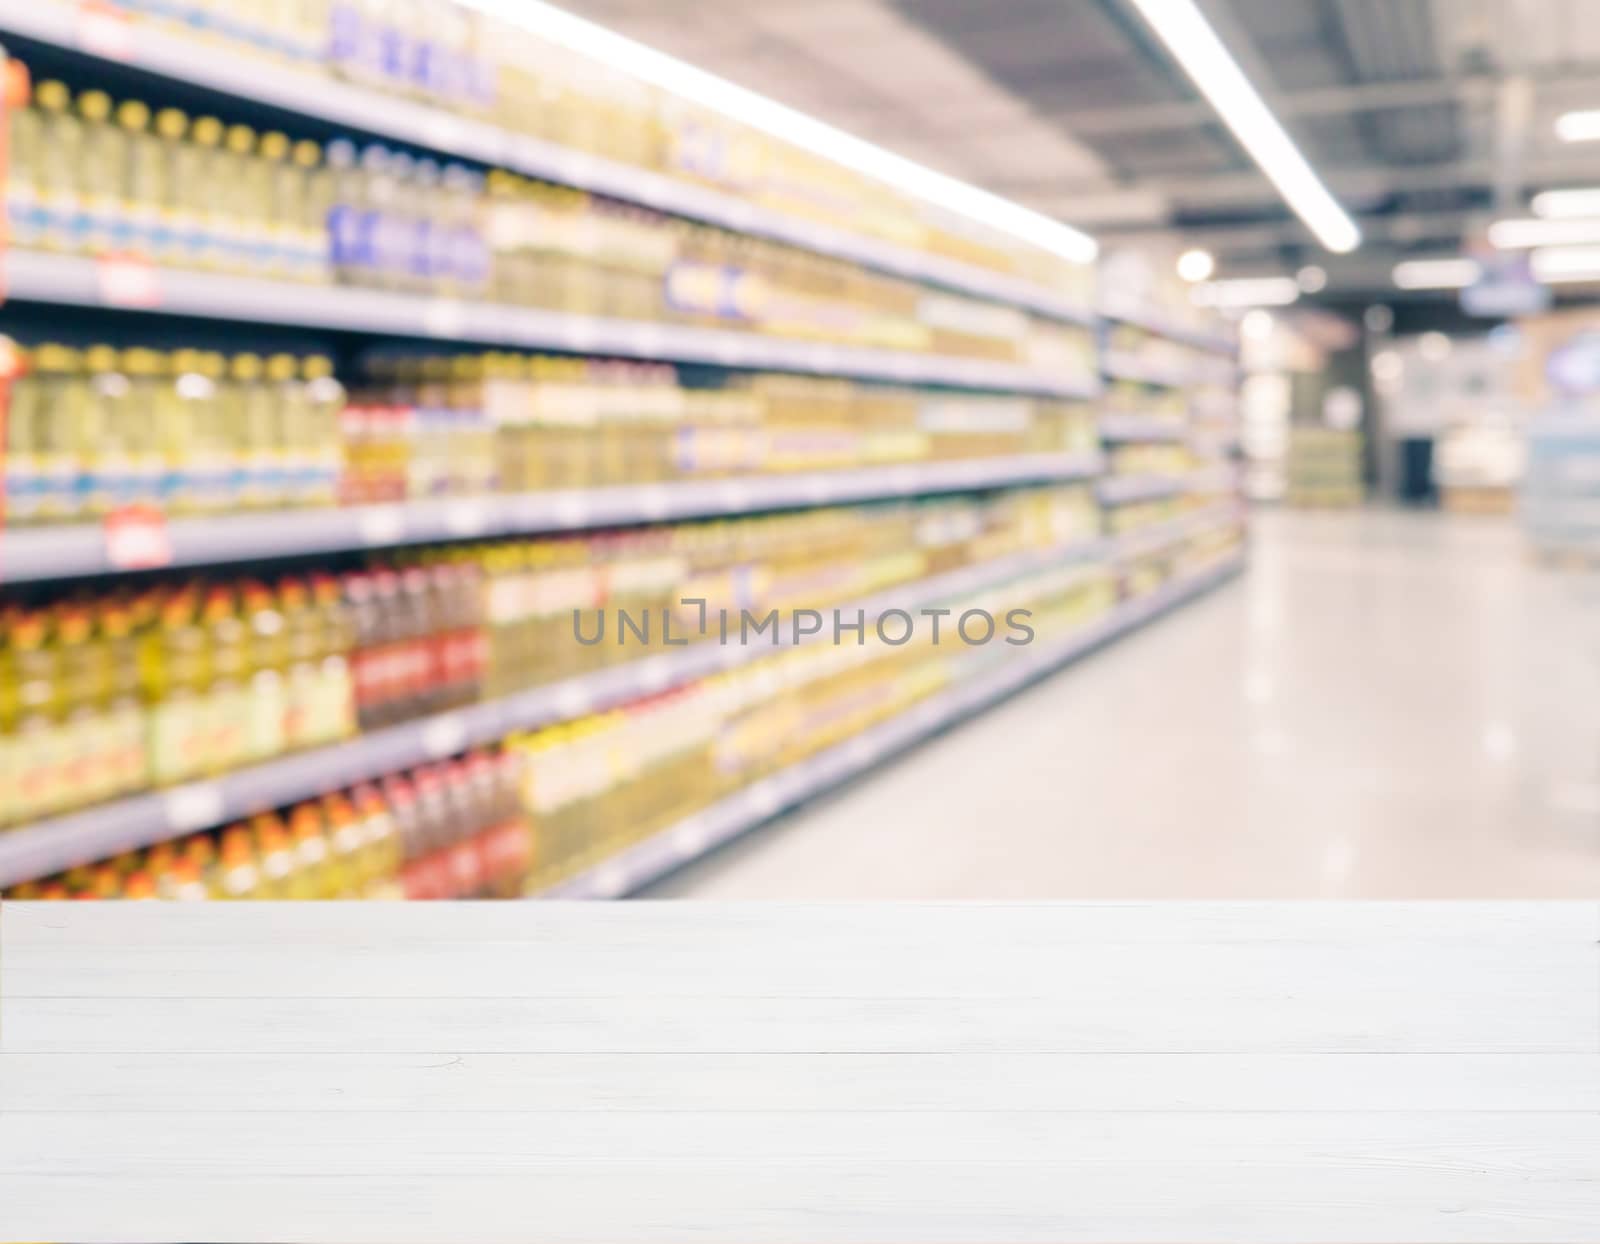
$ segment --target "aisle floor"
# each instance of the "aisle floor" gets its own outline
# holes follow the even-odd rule
[[[1513,521],[1370,511],[1349,514],[1263,513],[1255,517],[1251,564],[1241,578],[836,793],[777,821],[658,885],[649,896],[741,899],[1004,898],[1600,897],[1600,573],[1545,568],[1529,559]]]

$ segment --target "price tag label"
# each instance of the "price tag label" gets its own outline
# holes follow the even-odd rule
[[[138,570],[169,566],[173,559],[173,546],[170,531],[164,514],[153,506],[138,505],[120,508],[107,515],[104,521],[104,536],[107,561],[115,568],[123,570]]]
[[[113,5],[95,0],[89,0],[78,7],[75,30],[76,43],[84,51],[95,56],[124,62],[132,60],[134,54],[132,24],[127,14]]]
[[[772,816],[779,810],[780,802],[774,788],[765,782],[751,788],[746,795],[746,803],[754,815],[764,818]]]
[[[586,714],[592,706],[593,698],[587,688],[577,683],[569,683],[559,688],[556,697],[556,709],[563,719],[575,718]]]
[[[658,485],[649,485],[641,488],[637,496],[638,513],[646,519],[660,519],[668,513],[669,505],[669,495],[666,489]]]
[[[465,141],[465,126],[456,118],[444,112],[429,112],[422,122],[421,131],[423,145],[450,152],[459,152]]]
[[[398,506],[376,506],[361,510],[358,521],[358,534],[363,543],[369,546],[393,545],[403,539],[406,526],[404,509]]]
[[[206,782],[176,788],[167,793],[163,801],[165,819],[169,828],[177,832],[189,832],[211,827],[220,823],[224,815],[224,803],[221,790],[215,783]]]
[[[684,860],[695,858],[704,852],[709,845],[709,835],[702,818],[694,817],[681,822],[672,832],[671,842],[674,851],[678,858]]]
[[[452,503],[447,507],[444,516],[445,527],[451,535],[465,537],[477,535],[483,532],[488,524],[488,506],[483,500],[470,500]]]
[[[467,317],[464,305],[460,301],[449,299],[437,299],[429,302],[423,312],[423,330],[431,336],[442,338],[458,338],[466,326]]]
[[[96,277],[100,301],[108,306],[150,309],[160,306],[163,300],[161,274],[155,266],[144,260],[122,257],[109,257],[96,262]]]
[[[567,493],[558,496],[555,500],[553,509],[556,520],[562,527],[571,528],[581,527],[588,521],[589,507],[586,501],[581,495]]]
[[[615,898],[625,894],[630,887],[630,876],[624,868],[615,863],[608,863],[598,868],[594,874],[593,889],[596,896],[602,898]]]
[[[467,739],[466,723],[460,714],[452,713],[433,718],[424,724],[422,732],[422,743],[425,753],[431,758],[436,759],[457,754],[465,750]]]

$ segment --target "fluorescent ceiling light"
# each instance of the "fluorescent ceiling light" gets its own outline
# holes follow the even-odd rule
[[[1537,249],[1530,254],[1530,267],[1533,277],[1544,283],[1558,283],[1600,281],[1600,246],[1573,246]]]
[[[1197,286],[1191,293],[1192,300],[1199,305],[1221,308],[1241,308],[1288,305],[1296,301],[1300,294],[1300,288],[1295,279],[1288,277],[1263,277],[1215,281]]]
[[[465,0],[468,6],[591,59],[800,148],[878,180],[901,191],[1032,244],[1068,260],[1086,264],[1093,261],[1099,249],[1091,237],[1059,221],[900,156],[694,66],[629,39],[540,0]]]
[[[1600,140],[1600,110],[1567,112],[1558,117],[1555,124],[1556,133],[1562,141],[1573,143]]]
[[[1328,250],[1341,254],[1355,249],[1362,238],[1356,225],[1327,190],[1192,0],[1131,0],[1135,6],[1299,218]]]
[[[1600,220],[1572,219],[1555,220],[1535,219],[1508,219],[1492,222],[1486,234],[1491,244],[1500,249],[1525,249],[1542,246],[1600,243]]]
[[[1481,275],[1481,267],[1476,260],[1468,258],[1443,258],[1406,261],[1396,265],[1393,271],[1393,279],[1396,286],[1402,289],[1412,290],[1461,288],[1474,284]]]
[[[1191,283],[1201,282],[1211,276],[1215,268],[1214,257],[1207,251],[1200,249],[1191,249],[1180,255],[1177,261],[1176,270],[1180,278]]]
[[[1530,206],[1535,216],[1546,219],[1566,219],[1592,217],[1600,217],[1600,188],[1574,188],[1541,192],[1532,198]]]

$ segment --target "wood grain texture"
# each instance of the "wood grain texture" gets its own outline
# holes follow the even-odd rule
[[[4,905],[0,925],[0,1239],[462,1244],[534,1241],[579,1244],[1066,1244],[1077,1241],[1536,1242],[1600,1242],[1600,905],[1577,904],[512,905]]]

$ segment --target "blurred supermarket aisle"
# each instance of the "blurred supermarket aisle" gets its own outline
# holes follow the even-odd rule
[[[1545,569],[1527,558],[1510,521],[1372,512],[1336,514],[1259,513],[1252,565],[1246,577],[821,803],[806,808],[667,881],[651,897],[844,899],[943,898],[1593,897],[1600,892],[1600,575]]]

